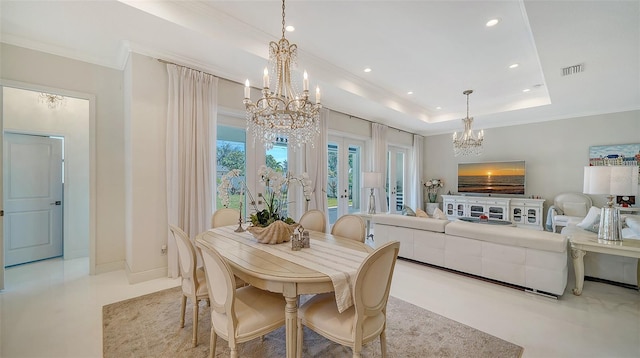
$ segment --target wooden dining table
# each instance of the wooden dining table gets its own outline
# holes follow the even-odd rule
[[[214,248],[223,256],[236,276],[257,288],[283,294],[286,301],[285,312],[286,338],[286,357],[291,358],[296,356],[298,295],[334,292],[336,276],[340,275],[323,273],[325,267],[321,267],[326,260],[326,267],[341,267],[342,264],[356,269],[373,249],[364,243],[326,233],[310,231],[311,247],[296,251],[291,250],[291,242],[274,245],[257,243],[249,232],[235,232],[236,225],[211,229],[196,236],[196,246]],[[334,256],[341,260],[339,264],[334,264]],[[346,280],[350,286],[350,280]]]

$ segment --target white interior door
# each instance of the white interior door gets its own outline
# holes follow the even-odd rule
[[[60,256],[63,252],[62,227],[62,201],[63,197],[62,168],[62,139],[39,136],[5,133],[3,157],[4,177],[3,185],[5,218],[4,223],[4,267]]]

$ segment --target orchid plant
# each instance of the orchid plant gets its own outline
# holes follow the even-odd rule
[[[242,182],[242,187],[246,192],[255,211],[250,217],[251,221],[254,226],[260,226],[265,227],[277,220],[281,220],[289,224],[294,223],[294,220],[288,217],[286,213],[286,208],[289,185],[293,183],[298,183],[302,187],[304,197],[307,203],[310,201],[312,193],[312,185],[307,173],[296,176],[290,173],[284,174],[262,165],[258,171],[258,177],[260,182],[265,188],[262,196],[266,205],[263,210],[259,210],[252,195]],[[239,170],[234,169],[225,174],[221,179],[221,183],[218,187],[218,194],[224,206],[228,208],[229,202],[229,192],[232,187],[232,178],[240,175]]]
[[[444,186],[444,183],[442,179],[432,179],[423,183],[424,188],[425,188],[428,195],[428,202],[433,203],[437,202],[437,194],[439,189]]]

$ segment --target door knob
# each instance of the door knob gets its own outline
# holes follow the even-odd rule
[[[61,205],[61,201],[56,201],[52,203],[49,204],[52,205]]]

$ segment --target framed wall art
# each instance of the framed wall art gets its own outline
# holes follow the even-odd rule
[[[627,165],[638,166],[640,171],[640,143],[636,144],[623,144],[599,146],[591,146],[589,149],[589,165],[592,166],[617,165]]]

